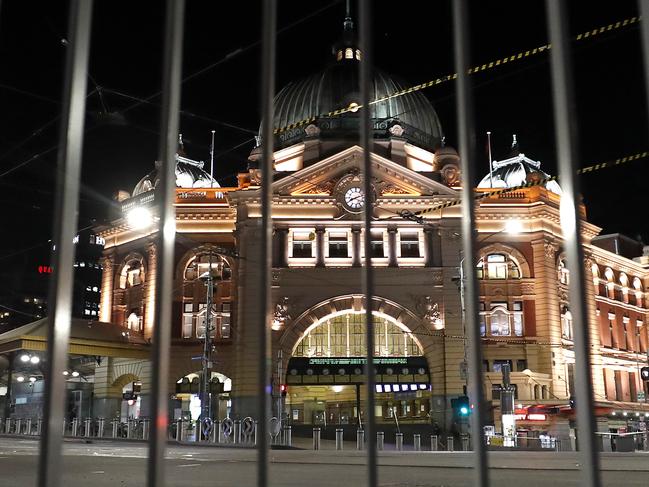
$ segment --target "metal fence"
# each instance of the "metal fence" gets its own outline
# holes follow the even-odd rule
[[[58,163],[54,266],[57,270],[51,292],[48,372],[46,376],[46,405],[42,422],[17,428],[42,429],[38,479],[39,486],[58,487],[61,483],[61,445],[64,429],[75,428],[74,435],[91,434],[89,423],[64,426],[64,377],[56,371],[65,369],[72,295],[73,241],[75,236],[84,127],[85,98],[92,11],[92,0],[71,0],[69,23],[69,47],[65,72],[63,114]],[[150,443],[146,485],[157,487],[164,485],[164,453],[169,434],[166,378],[169,359],[172,279],[174,232],[174,165],[180,98],[184,0],[168,0],[165,29],[161,138],[159,148],[162,163],[160,187],[158,241],[160,250],[156,274],[156,324],[153,342],[153,413],[150,422],[140,425],[92,424],[94,434],[119,436],[136,434]],[[561,209],[564,240],[570,274],[570,294],[575,333],[576,371],[576,393],[582,477],[581,485],[600,486],[599,464],[595,434],[586,305],[584,296],[585,282],[578,218],[579,183],[573,176],[576,168],[576,125],[573,115],[574,95],[566,23],[566,1],[547,0],[558,161],[564,196]],[[259,420],[257,429],[258,469],[257,486],[268,486],[269,353],[268,322],[270,314],[270,261],[272,156],[272,137],[267,137],[263,145],[260,247],[259,261],[263,266],[259,321]],[[473,181],[471,164],[475,150],[470,81],[467,75],[469,56],[468,0],[454,0],[453,5],[454,44],[457,76],[457,115],[464,181]],[[470,259],[464,259],[468,359],[469,394],[476,407],[472,421],[472,438],[482,438],[484,421],[477,281]],[[272,133],[275,62],[275,36],[276,0],[264,0],[261,80],[263,133]],[[360,39],[363,56],[360,68],[362,106],[369,106],[372,51],[370,43],[371,0],[360,0]],[[365,209],[364,218],[366,255],[371,255],[370,232],[372,221],[370,198],[371,163],[370,110],[362,110],[363,124],[361,143],[364,153]],[[470,184],[465,184],[462,192],[463,208],[462,248],[464,255],[475,255],[476,242],[473,192]],[[370,413],[365,429],[368,474],[367,485],[378,486],[376,425]],[[474,486],[489,486],[486,444],[482,441],[473,441]],[[367,325],[367,411],[374,410],[373,334]],[[365,302],[370,303],[374,292],[373,269],[370,258],[363,272]],[[649,69],[649,27],[643,21],[646,69]],[[649,16],[649,0],[640,0],[642,13]],[[372,322],[371,305],[366,307],[367,324]]]

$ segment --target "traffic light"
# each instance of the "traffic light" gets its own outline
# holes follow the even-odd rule
[[[453,412],[456,417],[462,418],[466,418],[471,414],[471,409],[468,396],[460,396],[454,399],[451,399],[451,405]]]
[[[649,367],[645,366],[640,369],[640,375],[642,380],[645,381],[649,381]]]
[[[286,384],[281,384],[280,387],[281,396],[286,398],[288,389]]]

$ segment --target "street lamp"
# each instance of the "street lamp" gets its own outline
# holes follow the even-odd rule
[[[153,223],[153,216],[151,211],[149,208],[141,206],[136,206],[128,211],[126,218],[128,224],[134,229],[141,230],[150,227]]]

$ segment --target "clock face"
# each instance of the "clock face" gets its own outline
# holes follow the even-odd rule
[[[362,190],[358,187],[351,187],[345,192],[344,197],[344,201],[348,208],[356,210],[362,208],[364,205],[364,194]]]

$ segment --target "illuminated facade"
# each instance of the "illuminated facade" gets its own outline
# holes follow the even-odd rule
[[[400,218],[404,210],[415,212],[460,198],[459,155],[444,143],[441,126],[432,106],[419,91],[373,106],[372,196],[375,218],[371,235],[372,256],[363,255],[361,149],[356,145],[359,115],[354,109],[337,118],[319,115],[357,102],[357,64],[361,54],[347,33],[329,66],[320,73],[289,85],[276,96],[275,126],[280,127],[314,117],[314,122],[275,135],[273,198],[273,314],[268,323],[272,336],[273,392],[279,397],[279,384],[289,385],[282,411],[295,423],[355,423],[361,406],[365,344],[361,268],[368,257],[375,267],[376,294],[371,303],[377,356],[377,420],[437,424],[448,428],[453,422],[450,400],[463,394],[466,378],[465,336],[459,288],[460,242],[459,205],[426,214],[424,223]],[[574,414],[569,406],[574,362],[571,316],[559,218],[560,187],[553,183],[484,198],[477,210],[479,250],[476,271],[480,280],[480,325],[484,346],[485,397],[494,405],[493,421],[497,426],[502,364],[510,364],[521,426],[566,435]],[[221,188],[198,163],[179,151],[176,170],[176,238],[170,386],[177,415],[191,408],[191,384],[199,381],[201,352],[207,313],[213,318],[214,376],[228,385],[215,403],[217,417],[255,415],[258,325],[262,311],[258,307],[259,283],[260,173],[257,167],[261,147],[251,152],[249,170],[239,174],[237,187]],[[642,399],[647,388],[639,379],[637,367],[646,364],[649,265],[598,247],[599,228],[587,222],[582,211],[586,265],[593,276],[588,289],[594,387],[602,429],[615,424],[614,415],[649,413]],[[154,170],[120,198],[122,213],[99,233],[105,241],[100,318],[150,340],[157,322],[154,313],[156,257],[154,225],[128,217],[154,210],[157,178]],[[478,191],[510,186],[545,176],[538,163],[521,154],[495,164],[493,172],[478,185]],[[376,70],[371,98],[378,98],[403,88],[394,78]],[[216,272],[212,309],[208,310],[203,274],[211,268]],[[101,394],[114,398],[115,382]],[[144,397],[149,385],[140,377]],[[106,381],[117,381],[114,371]]]

